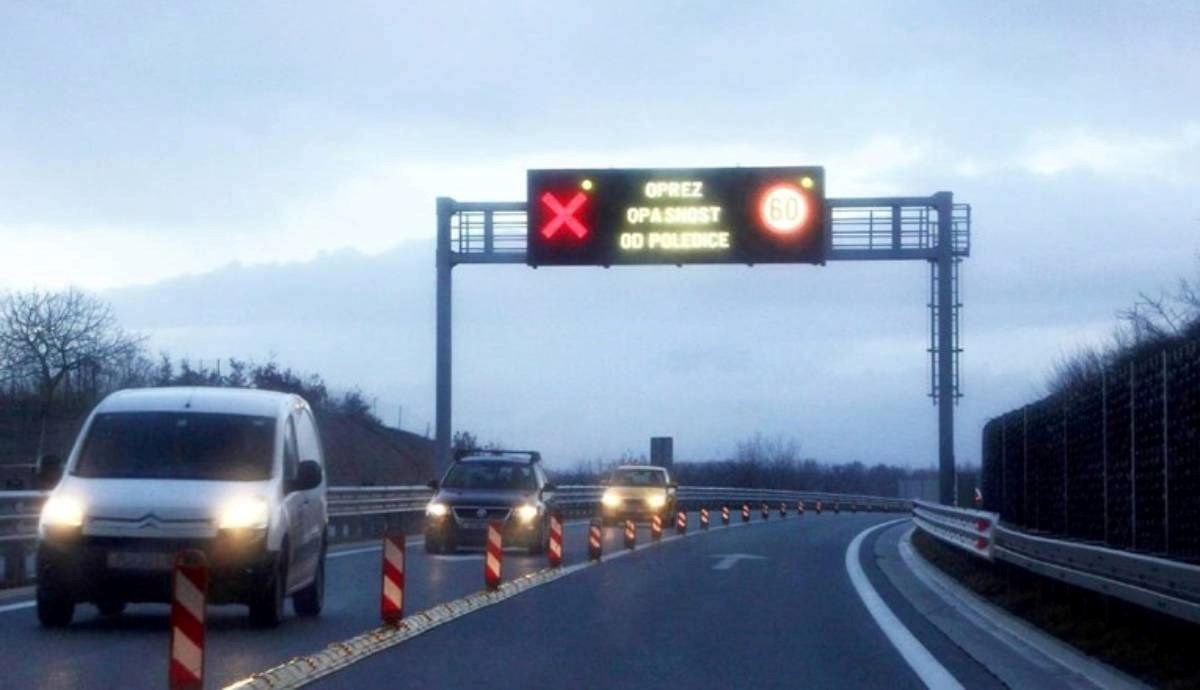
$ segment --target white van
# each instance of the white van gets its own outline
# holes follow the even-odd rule
[[[252,624],[270,628],[281,622],[285,597],[291,594],[297,615],[316,616],[323,605],[327,512],[322,446],[311,408],[300,396],[255,390],[210,388],[162,388],[119,391],[105,398],[87,418],[66,463],[52,456],[41,459],[39,476],[45,486],[55,485],[44,505],[39,524],[37,560],[37,613],[43,626],[68,626],[78,602],[93,602],[104,616],[120,614],[127,602],[167,602],[171,597],[169,571],[175,554],[188,548],[203,551],[210,566],[209,602],[248,604]]]

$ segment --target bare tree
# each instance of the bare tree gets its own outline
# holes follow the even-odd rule
[[[73,288],[63,292],[17,292],[0,299],[0,359],[6,379],[31,384],[39,399],[43,417],[48,413],[61,386],[70,376],[117,369],[140,353],[142,338],[119,327],[109,305],[98,299]]]

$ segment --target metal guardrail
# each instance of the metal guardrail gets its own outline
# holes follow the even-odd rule
[[[329,540],[334,543],[375,538],[389,528],[420,529],[425,508],[433,493],[428,487],[420,486],[333,487],[328,488]],[[0,588],[32,583],[32,560],[36,542],[36,529],[40,510],[46,494],[38,491],[0,492],[0,554],[5,564],[0,573]],[[792,510],[796,501],[814,502],[820,499],[830,507],[845,506],[848,510],[907,511],[911,503],[906,500],[866,496],[777,490],[716,487],[680,487],[676,498],[681,508],[692,509],[705,505],[715,507],[723,503],[738,504],[748,502],[755,506],[766,501],[776,508],[779,502],[789,502]],[[596,515],[605,486],[565,485],[555,491],[554,498],[567,517],[588,517]]]
[[[918,502],[913,505],[914,521],[919,528],[943,542],[990,560],[1002,561],[1040,575],[1115,597],[1194,623],[1200,623],[1200,566],[1091,544],[1030,534],[996,522],[997,514]],[[986,547],[970,543],[971,532],[988,541]],[[986,529],[979,528],[984,520],[990,521]]]
[[[920,501],[914,501],[912,512],[914,521],[920,528],[942,541],[989,561],[993,560],[993,530],[996,523],[996,514],[982,511],[958,508]]]

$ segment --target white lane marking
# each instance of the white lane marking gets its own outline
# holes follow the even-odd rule
[[[766,557],[756,555],[739,553],[733,554],[716,554],[710,555],[710,558],[719,558],[722,559],[712,566],[712,570],[729,570],[741,560],[766,560]]]
[[[952,675],[913,635],[894,614],[871,584],[860,564],[861,545],[867,536],[876,531],[907,521],[908,517],[869,527],[856,535],[845,552],[845,566],[851,582],[867,610],[888,639],[926,686],[938,690],[963,690],[963,686]]]
[[[31,600],[0,606],[0,613],[2,613],[35,607],[36,602]]]

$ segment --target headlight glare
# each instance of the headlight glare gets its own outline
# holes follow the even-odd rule
[[[535,505],[529,504],[525,504],[518,507],[516,510],[517,517],[523,522],[527,523],[532,521],[539,515],[539,508]]]
[[[662,508],[666,503],[666,495],[655,494],[647,497],[647,504],[652,508]]]
[[[607,489],[604,493],[601,500],[603,505],[609,507],[617,507],[621,502],[620,496],[616,492],[611,489]]]
[[[438,502],[432,502],[427,505],[426,512],[427,516],[434,517],[445,517],[448,513],[448,508],[446,504]]]
[[[79,500],[65,496],[53,496],[46,501],[41,512],[41,521],[43,526],[50,527],[81,527],[83,520],[83,505]]]
[[[264,529],[268,526],[269,516],[269,507],[267,502],[264,498],[256,496],[243,496],[231,500],[222,506],[218,515],[218,529]]]

